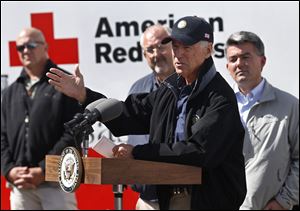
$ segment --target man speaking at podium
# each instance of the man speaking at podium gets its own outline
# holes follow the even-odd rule
[[[246,195],[246,188],[244,158],[242,153],[244,130],[240,119],[234,92],[228,84],[216,70],[211,56],[213,49],[213,30],[210,24],[202,18],[188,16],[180,19],[174,24],[171,35],[163,40],[164,44],[172,42],[174,64],[176,72],[166,79],[155,92],[129,95],[125,102],[120,102],[123,112],[116,118],[104,123],[115,136],[134,134],[150,134],[149,143],[135,146],[124,144],[116,146],[113,150],[115,157],[174,163],[202,167],[202,185],[157,185],[157,192],[160,209],[180,210],[199,209],[227,209],[238,210]],[[99,93],[94,93],[87,98],[91,99],[98,99]]]
[[[244,159],[242,153],[244,130],[239,115],[237,104],[233,90],[216,70],[211,56],[213,45],[213,30],[210,24],[201,18],[189,16],[178,20],[173,27],[171,36],[165,39],[163,43],[172,42],[174,61],[176,72],[164,81],[157,91],[147,94],[130,95],[122,105],[123,109],[122,114],[114,120],[105,123],[114,135],[124,135],[130,133],[150,133],[149,143],[135,146],[124,144],[116,146],[113,150],[115,157],[121,157],[198,166],[203,168],[202,184],[185,186],[159,185],[157,187],[160,209],[239,209],[244,199],[246,191]]]

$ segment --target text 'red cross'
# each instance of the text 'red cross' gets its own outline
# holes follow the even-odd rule
[[[54,36],[53,17],[53,13],[36,13],[31,15],[31,26],[40,29],[44,34],[46,41],[48,44],[49,48],[48,52],[51,59],[57,64],[71,64],[78,63],[79,59],[78,58],[78,38],[60,39],[55,39]],[[20,66],[22,65],[19,60],[16,48],[16,41],[9,41],[10,66]]]

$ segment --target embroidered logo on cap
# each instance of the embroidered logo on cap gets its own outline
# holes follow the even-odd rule
[[[181,29],[181,28],[185,28],[187,26],[187,22],[185,20],[181,20],[178,24],[177,27]]]

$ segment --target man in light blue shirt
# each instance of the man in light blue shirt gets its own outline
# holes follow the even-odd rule
[[[245,159],[245,167],[247,183],[247,195],[240,209],[245,210],[275,210],[292,209],[293,206],[299,204],[299,100],[290,94],[272,86],[268,81],[261,76],[262,71],[266,61],[263,42],[257,35],[251,32],[243,31],[233,33],[226,42],[225,50],[227,61],[227,69],[236,83],[235,91],[241,118],[246,131],[244,141],[243,151]]]

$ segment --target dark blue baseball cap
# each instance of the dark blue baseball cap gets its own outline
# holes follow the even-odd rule
[[[173,25],[171,36],[168,37],[162,40],[162,44],[165,44],[173,40],[179,41],[185,45],[192,45],[200,41],[207,41],[213,43],[214,39],[213,34],[213,29],[211,25],[204,19],[199,17],[193,16],[188,16],[181,18]]]

